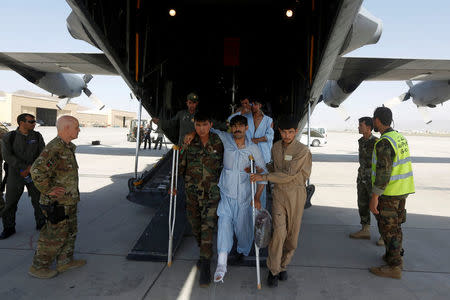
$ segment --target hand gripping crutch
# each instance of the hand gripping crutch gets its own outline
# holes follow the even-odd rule
[[[260,265],[259,256],[259,248],[255,241],[254,245],[255,249],[256,261],[257,281],[257,289],[261,289]],[[256,186],[256,182],[251,182],[252,198],[252,203],[253,223],[253,230],[254,232],[255,225],[256,213],[255,202]],[[251,174],[255,174],[256,170],[255,161],[252,155],[249,156],[250,162],[250,164]]]
[[[172,255],[174,230],[175,226],[176,214],[177,190],[178,176],[178,167],[179,153],[180,149],[177,145],[173,145],[173,154],[171,174],[171,181],[169,193],[170,193],[169,215],[168,224],[169,231],[168,254],[168,258],[167,262],[169,268],[172,263]]]

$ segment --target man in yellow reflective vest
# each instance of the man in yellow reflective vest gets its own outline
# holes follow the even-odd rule
[[[386,252],[382,259],[388,264],[378,267],[374,267],[370,268],[370,272],[378,276],[394,278],[400,279],[401,277],[403,263],[401,254],[402,250],[402,233],[401,224],[406,221],[406,217],[405,202],[408,195],[415,192],[412,168],[408,144],[406,139],[400,134],[392,129],[390,126],[392,122],[392,113],[390,109],[386,107],[378,107],[374,112],[373,118],[374,130],[381,133],[379,141],[375,145],[372,157],[372,197],[370,203],[370,209],[377,219],[379,230],[385,244]]]

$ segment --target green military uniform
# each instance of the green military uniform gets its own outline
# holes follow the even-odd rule
[[[33,267],[37,269],[48,268],[55,258],[58,266],[69,263],[73,258],[74,247],[77,231],[77,204],[80,199],[78,187],[78,165],[75,156],[75,150],[76,146],[72,143],[66,144],[60,137],[56,137],[48,144],[32,166],[31,170],[31,174],[36,186],[41,192],[40,205],[50,205],[56,200],[64,208],[66,219],[56,224],[52,224],[49,220],[41,230],[35,255],[33,261]],[[47,196],[53,187],[65,187],[65,194],[57,199]]]
[[[360,223],[363,225],[370,225],[370,213],[369,204],[371,197],[372,192],[371,173],[372,155],[375,143],[378,141],[378,138],[371,134],[371,136],[366,140],[363,136],[358,140],[359,148],[359,164],[357,180],[357,200],[360,218]]]
[[[8,130],[4,125],[0,123],[0,183],[2,183],[3,179],[3,158],[1,150],[1,145],[3,136],[8,132]],[[3,208],[4,208],[5,204],[3,197],[3,194],[4,190],[1,190],[0,193],[0,213]]]
[[[399,148],[402,145],[398,145],[398,151],[408,151],[406,159],[402,161],[396,160],[396,152],[388,139],[384,135],[394,130],[390,128],[385,131],[376,144],[373,155],[373,170],[376,170],[372,176],[373,185],[372,192],[380,196],[377,209],[380,213],[376,216],[380,233],[384,241],[386,250],[386,261],[389,266],[396,267],[402,264],[401,252],[402,248],[402,235],[401,224],[406,221],[406,213],[405,204],[408,194],[396,195],[385,195],[391,193],[386,193],[388,186],[394,179],[393,173],[394,161],[399,165],[407,161],[410,165],[409,151],[406,139],[400,135],[404,148]],[[412,185],[412,190],[415,188]],[[412,171],[410,176],[412,177]]]
[[[182,151],[179,167],[179,173],[184,175],[185,187],[187,198],[187,216],[200,249],[200,258],[209,260],[212,256],[213,236],[217,222],[217,208],[220,197],[220,193],[218,185],[222,167],[224,147],[218,135],[210,133],[209,139],[204,147],[198,135],[196,135],[189,145]]]
[[[185,135],[194,131],[195,131],[194,122],[194,118],[195,112],[191,114],[188,110],[180,110],[171,120],[160,120],[158,125],[162,128],[163,131],[169,131],[174,128],[179,127],[178,145],[182,144]]]
[[[1,213],[4,230],[8,228],[15,228],[15,217],[19,200],[24,190],[24,186],[26,186],[33,206],[36,225],[39,226],[45,222],[45,218],[39,206],[39,199],[40,195],[39,191],[31,181],[26,181],[19,173],[29,167],[35,160],[44,148],[45,144],[42,135],[38,132],[31,130],[26,136],[18,130],[7,133],[3,138],[2,147],[2,152],[4,160],[8,163],[8,172],[7,187],[5,196],[6,202],[5,207]],[[15,131],[15,136],[11,135]]]

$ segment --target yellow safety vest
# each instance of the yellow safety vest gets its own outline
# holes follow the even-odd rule
[[[392,170],[390,180],[383,194],[389,196],[396,196],[414,193],[415,191],[412,167],[409,149],[407,141],[402,135],[395,131],[389,131],[391,132],[384,133],[375,144],[372,156],[372,185],[375,183],[377,158],[376,147],[377,143],[384,139],[388,140],[395,152],[395,156]]]

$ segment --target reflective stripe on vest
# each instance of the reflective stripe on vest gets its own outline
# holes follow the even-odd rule
[[[409,148],[406,140],[402,135],[395,131],[391,131],[382,135],[379,140],[375,144],[372,156],[372,184],[374,184],[376,176],[376,166],[377,162],[376,145],[381,139],[385,139],[389,141],[395,153],[390,180],[383,194],[384,195],[392,196],[409,194],[415,192],[411,159],[409,155]]]

